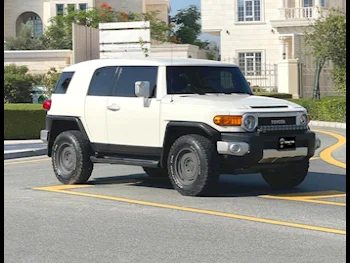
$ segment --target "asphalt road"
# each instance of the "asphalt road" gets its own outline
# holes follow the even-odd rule
[[[220,193],[215,197],[184,197],[174,191],[166,180],[150,180],[139,167],[112,165],[96,165],[89,184],[81,188],[70,189],[60,185],[54,176],[50,161],[46,158],[17,159],[5,162],[4,215],[4,259],[5,263],[20,262],[46,263],[129,262],[189,262],[252,263],[309,262],[340,263],[345,262],[346,246],[346,184],[345,169],[331,164],[335,161],[345,162],[346,154],[340,145],[328,155],[325,149],[337,143],[337,139],[328,134],[318,133],[322,140],[322,149],[312,161],[308,178],[295,190],[288,192],[275,192],[257,175],[222,176]],[[333,130],[341,135],[343,131]],[[323,159],[316,157],[321,153]]]

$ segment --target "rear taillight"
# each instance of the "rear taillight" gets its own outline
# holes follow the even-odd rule
[[[50,99],[49,100],[45,100],[43,103],[43,108],[46,110],[50,110],[52,102]]]

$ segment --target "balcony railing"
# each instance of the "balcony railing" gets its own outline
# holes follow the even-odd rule
[[[280,17],[283,19],[316,19],[321,16],[324,15],[324,10],[320,9],[317,7],[301,7],[299,8],[286,8],[280,9]]]

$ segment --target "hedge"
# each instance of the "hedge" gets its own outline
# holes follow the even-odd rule
[[[318,101],[310,99],[289,99],[289,100],[302,106],[306,108],[312,120],[346,123],[346,99],[345,95],[340,97],[325,97]]]
[[[268,92],[258,92],[254,93],[254,95],[261,96],[271,97],[275,98],[284,99],[290,99],[292,98],[292,94],[284,93]]]
[[[40,136],[40,130],[45,128],[46,111],[43,109],[41,104],[4,104],[4,139],[38,139]]]

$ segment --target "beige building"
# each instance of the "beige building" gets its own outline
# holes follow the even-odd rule
[[[23,23],[31,23],[34,27],[34,35],[40,35],[47,28],[49,19],[54,16],[62,12],[68,8],[81,9],[83,10],[98,6],[105,2],[118,11],[145,12],[155,10],[160,10],[159,18],[167,22],[168,22],[168,17],[170,10],[170,0],[31,0],[27,1],[19,0],[4,0],[4,38],[12,36],[16,36],[19,32],[20,26]]]
[[[221,48],[221,59],[230,59],[239,64],[246,71],[258,71],[263,63],[274,63],[281,59],[300,59],[301,53],[301,39],[303,32],[312,20],[316,19],[323,14],[318,12],[324,7],[333,7],[345,10],[346,0],[201,0],[202,22],[202,32],[220,36]]]

